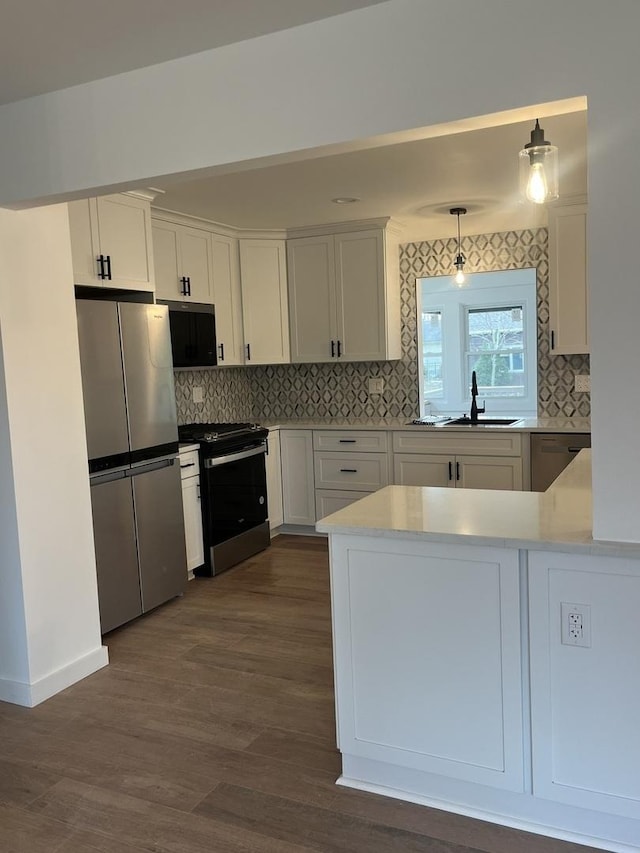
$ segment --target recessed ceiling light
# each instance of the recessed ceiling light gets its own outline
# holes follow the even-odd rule
[[[354,197],[338,197],[331,200],[333,203],[340,204],[350,204],[355,203],[360,201],[361,199]]]

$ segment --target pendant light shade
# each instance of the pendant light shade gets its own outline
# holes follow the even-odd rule
[[[463,286],[466,282],[466,278],[464,272],[464,267],[466,260],[461,248],[460,220],[460,216],[467,213],[467,209],[463,207],[455,207],[450,209],[450,214],[457,216],[457,254],[455,258],[454,265],[456,272],[454,279],[456,285]]]
[[[522,197],[528,201],[539,204],[558,198],[558,169],[557,148],[544,139],[544,130],[540,128],[539,122],[537,119],[535,126],[531,133],[531,139],[519,153],[520,171],[520,192]]]

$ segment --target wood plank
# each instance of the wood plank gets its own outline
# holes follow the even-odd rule
[[[96,832],[150,851],[173,853],[208,853],[218,850],[228,853],[246,853],[250,850],[259,853],[300,853],[309,849],[304,846],[275,841],[257,832],[245,830],[194,814],[169,809],[128,796],[70,780],[62,780],[28,808],[40,818],[54,818],[60,825]]]
[[[2,853],[54,853],[71,834],[71,829],[55,819],[55,815],[46,816],[25,812],[23,809],[8,805],[0,804],[0,840]]]
[[[259,831],[283,842],[304,844],[325,853],[414,853],[472,853],[472,848],[464,847],[444,841],[431,841],[425,847],[425,837],[405,830],[393,828],[343,814],[336,814],[312,805],[302,805],[287,799],[221,783],[196,809],[197,813],[248,831]]]

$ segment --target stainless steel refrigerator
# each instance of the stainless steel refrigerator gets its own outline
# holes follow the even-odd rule
[[[180,471],[177,460],[178,436],[168,313],[166,306],[77,299],[77,309],[98,583],[98,589],[102,634],[109,631],[183,592],[187,576]]]

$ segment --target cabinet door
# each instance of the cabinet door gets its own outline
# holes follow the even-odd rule
[[[321,519],[356,502],[371,493],[364,491],[354,491],[332,490],[319,489],[315,491],[316,497],[316,513],[317,519]]]
[[[420,486],[455,487],[455,475],[454,471],[455,457],[431,454],[396,454],[394,456],[394,483],[398,485]]]
[[[522,458],[516,458],[481,456],[466,456],[462,455],[456,457],[456,486],[464,488],[513,490],[522,490]]]
[[[179,263],[178,231],[175,225],[160,221],[153,221],[152,234],[156,291],[156,297],[160,299],[173,300],[181,300],[183,296],[180,280],[181,274]]]
[[[268,514],[270,529],[272,530],[284,524],[280,443],[280,437],[279,430],[269,432],[267,443],[268,451],[266,458],[267,496]]]
[[[179,232],[179,241],[181,277],[189,277],[189,293],[184,297],[184,301],[209,304],[213,304],[212,289],[212,264],[209,233],[204,230],[180,227]]]
[[[242,303],[238,247],[238,239],[211,234],[213,294],[216,316],[216,333],[218,349],[218,366],[240,365],[244,363],[242,316]]]
[[[287,240],[287,267],[289,298],[291,349],[291,362],[325,362],[337,358],[334,239],[331,235]]]
[[[586,244],[587,205],[568,205],[549,209],[549,270],[550,328],[552,332],[552,354],[589,353],[589,331]]]
[[[316,520],[315,513],[315,500],[312,433],[310,430],[282,430],[280,434],[281,446],[282,479],[284,520],[286,524],[314,525]]]
[[[248,240],[239,240],[243,317],[245,348],[245,359],[247,364],[264,364],[289,363],[290,358],[285,246],[282,240]]]
[[[187,558],[187,568],[190,573],[204,563],[204,552],[202,520],[200,498],[200,487],[199,476],[192,476],[182,480],[182,495],[184,518],[186,554]]]
[[[103,282],[98,277],[98,268],[97,257],[100,253],[95,204],[95,199],[83,199],[68,203],[70,234],[74,283],[78,285],[102,286]]]
[[[120,194],[97,198],[96,203],[100,253],[110,256],[112,280],[102,282],[107,287],[137,290],[154,290],[154,284],[150,205],[148,201]]]
[[[384,267],[384,235],[381,229],[335,235],[336,288],[337,300],[337,336],[340,342],[341,356],[344,360],[355,361],[382,360],[386,358],[385,292]]]

